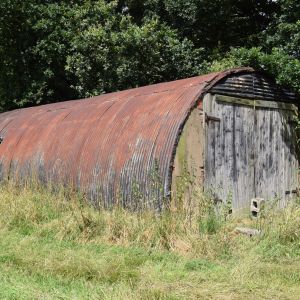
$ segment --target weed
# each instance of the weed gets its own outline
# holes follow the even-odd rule
[[[299,286],[300,262],[300,208],[298,200],[281,210],[277,209],[275,204],[268,204],[259,220],[240,216],[229,216],[227,206],[219,207],[216,211],[214,201],[197,191],[192,200],[192,209],[165,210],[160,215],[147,209],[136,213],[117,207],[110,210],[95,209],[86,201],[85,197],[69,189],[50,189],[36,185],[15,186],[12,182],[0,185],[0,299],[30,299],[34,298],[51,299],[173,299],[222,298],[236,299],[271,298],[283,298],[296,299],[300,292]],[[250,238],[235,234],[234,228],[245,224],[263,230],[263,236]]]

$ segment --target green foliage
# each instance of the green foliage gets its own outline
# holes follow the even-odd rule
[[[279,8],[274,15],[268,27],[261,35],[261,40],[258,47],[250,47],[231,48],[225,55],[219,54],[217,58],[212,62],[208,60],[207,67],[207,71],[223,70],[225,68],[229,68],[243,66],[251,66],[259,70],[263,70],[275,77],[278,83],[291,87],[296,91],[300,92],[300,8],[299,1],[293,0],[282,0],[277,2]]]
[[[268,47],[273,47],[278,48],[282,50],[287,54],[295,58],[300,59],[300,5],[299,1],[295,0],[280,0],[279,3],[281,8],[280,13],[277,13],[270,27],[266,33],[266,39]]]
[[[128,12],[133,15],[136,20],[141,22],[143,18],[155,15],[172,27],[177,29],[183,37],[187,37],[192,40],[197,47],[205,47],[210,55],[215,49],[225,51],[231,46],[240,46],[258,44],[260,32],[265,29],[272,19],[272,15],[278,11],[279,7],[275,1],[265,0],[252,2],[247,0],[231,1],[233,0],[148,0],[144,1],[138,0],[133,0],[129,1],[119,1],[124,5],[128,5]]]
[[[89,96],[159,82],[177,79],[234,66],[251,66],[268,71],[280,82],[291,86],[299,91],[300,16],[299,1],[293,0],[274,1],[270,0],[251,1],[247,0],[232,1],[192,0],[127,0],[112,1],[98,0],[47,1],[35,0],[2,0],[0,4],[0,110],[4,110]]]
[[[52,1],[46,2],[33,0],[24,2],[4,0],[0,5],[1,12],[0,19],[0,52],[2,59],[0,63],[0,98],[3,110],[20,107],[94,95],[156,82],[194,75],[198,73],[201,50],[194,47],[193,43],[186,38],[179,38],[175,30],[154,18],[145,20],[142,25],[136,25],[130,16],[126,16],[117,11],[117,1],[107,2],[103,0],[93,1]]]
[[[279,48],[273,48],[270,53],[266,53],[260,48],[232,48],[230,52],[227,53],[225,57],[216,60],[208,64],[208,71],[216,71],[242,66],[249,66],[253,67],[258,70],[263,70],[275,77],[278,83],[284,85],[294,88],[294,90],[300,92],[300,60],[292,57]]]
[[[80,96],[85,96],[96,95],[100,93],[113,91],[172,79],[176,79],[176,76],[185,77],[191,74],[197,74],[197,65],[201,56],[200,50],[193,50],[193,44],[186,39],[179,41],[175,31],[154,19],[150,20],[146,20],[142,26],[138,26],[132,23],[130,17],[124,17],[115,18],[103,26],[97,26],[97,24],[93,24],[79,34],[71,43],[71,52],[67,59],[66,68],[69,74],[75,76],[74,87]]]
[[[220,227],[221,223],[219,219],[219,217],[213,207],[210,207],[206,213],[206,215],[205,216],[201,216],[199,220],[199,228],[200,232],[206,233],[209,234],[215,234],[218,230]]]
[[[190,271],[203,270],[215,269],[219,266],[207,260],[201,259],[194,259],[189,261],[185,264],[185,268]]]

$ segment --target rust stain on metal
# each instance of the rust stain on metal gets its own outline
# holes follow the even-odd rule
[[[203,94],[217,82],[228,75],[240,72],[254,72],[249,68],[242,68],[159,84],[103,95],[87,99],[69,101],[13,111],[0,114],[0,136],[4,138],[0,147],[1,177],[19,179],[35,176],[43,182],[59,182],[77,187],[86,192],[91,201],[108,207],[119,201],[125,206],[137,209],[144,205],[161,209],[169,195],[171,183],[171,170],[177,143],[182,128],[191,110],[201,102]]]

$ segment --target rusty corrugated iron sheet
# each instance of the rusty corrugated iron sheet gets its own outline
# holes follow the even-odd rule
[[[117,202],[134,209],[141,209],[144,205],[161,209],[170,195],[172,164],[181,130],[190,112],[201,100],[204,93],[221,79],[232,73],[245,72],[253,73],[253,70],[243,68],[143,87],[99,96],[87,99],[64,102],[17,110],[0,114],[0,136],[4,138],[0,147],[1,179],[10,178],[22,179],[34,176],[43,182],[59,182],[75,186],[86,192],[87,196],[95,203],[108,207]]]

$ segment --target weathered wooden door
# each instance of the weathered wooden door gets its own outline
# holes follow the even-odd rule
[[[206,192],[211,193],[216,200],[225,201],[231,201],[234,210],[248,206],[251,198],[260,197],[267,199],[278,198],[284,200],[295,192],[297,185],[297,172],[298,164],[295,132],[292,121],[294,113],[289,105],[281,107],[275,102],[244,100],[228,97],[207,95],[204,101],[206,146],[205,151],[205,179],[204,184]]]
[[[280,200],[282,206],[287,199],[295,196],[298,185],[298,161],[297,140],[295,126],[295,112],[288,107],[282,108],[277,108],[255,107],[255,146],[254,150],[255,154],[255,193],[256,197],[261,197],[265,199],[276,199]]]

